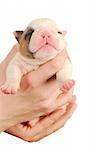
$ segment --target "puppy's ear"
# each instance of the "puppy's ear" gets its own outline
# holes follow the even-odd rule
[[[19,40],[21,36],[23,33],[23,31],[14,31],[13,34],[18,42],[19,42]]]

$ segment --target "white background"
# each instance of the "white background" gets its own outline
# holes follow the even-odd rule
[[[5,133],[1,133],[0,138],[0,150],[10,149],[11,150],[15,149],[34,150],[34,149],[41,150],[41,149],[48,150],[54,149],[59,150],[63,149],[64,150],[101,150],[100,143],[100,133],[101,135],[100,128],[100,106],[101,102],[98,101],[100,94],[99,89],[100,77],[99,72],[100,74],[100,53],[99,49],[100,43],[98,43],[98,36],[100,41],[100,11],[101,5],[100,7],[100,2],[92,0],[93,1],[87,0],[8,0],[10,1],[4,0],[0,0],[0,62],[5,58],[10,49],[16,41],[11,33],[15,30],[24,29],[30,21],[36,18],[45,17],[51,18],[57,21],[61,28],[65,29],[69,32],[67,38],[68,42],[69,52],[73,63],[74,69],[73,77],[75,78],[76,82],[76,88],[75,92],[77,96],[77,101],[78,107],[75,113],[71,119],[67,123],[64,128],[37,143],[28,143],[21,140]]]

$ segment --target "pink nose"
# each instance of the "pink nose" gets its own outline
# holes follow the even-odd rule
[[[51,36],[52,35],[48,32],[44,32],[41,36],[43,37],[41,38],[47,39],[45,38],[50,38]]]

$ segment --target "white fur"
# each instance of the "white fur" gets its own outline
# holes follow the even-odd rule
[[[32,36],[29,45],[29,49],[31,52],[35,52],[33,55],[35,59],[29,59],[25,57],[18,51],[8,65],[6,72],[6,80],[5,84],[0,87],[0,88],[3,91],[7,90],[9,94],[10,93],[16,93],[19,88],[20,88],[20,84],[22,76],[29,72],[33,70],[35,70],[42,64],[53,58],[65,48],[66,50],[66,43],[65,38],[61,35],[60,35],[56,32],[59,30],[55,22],[49,19],[38,19],[34,21],[32,21],[28,26],[36,30],[35,31]],[[60,86],[60,88],[70,79],[72,71],[72,65],[69,59],[67,58],[62,68],[59,72],[56,73],[56,79],[57,79]],[[40,39],[41,34],[46,30],[48,30],[48,32],[52,35],[53,41],[55,44],[55,48],[53,47],[49,50],[48,51],[40,50],[37,51],[39,39],[40,41],[41,37]],[[36,118],[36,121],[35,119],[29,122],[29,123],[32,127],[39,118]],[[60,94],[62,91],[58,89],[58,93],[56,94]],[[66,107],[64,106],[63,108],[65,109]],[[19,46],[18,48],[20,48]]]
[[[51,33],[52,34],[54,39],[55,39],[56,47],[58,49],[54,49],[54,47],[50,52],[46,52],[38,51],[34,56],[37,58],[35,59],[29,59],[22,56],[20,52],[17,52],[16,54],[8,65],[6,73],[6,80],[5,84],[0,87],[3,90],[7,89],[8,90],[14,90],[16,93],[20,86],[20,82],[23,75],[33,70],[37,69],[40,65],[41,64],[43,64],[49,60],[53,58],[61,51],[65,48],[66,44],[65,39],[60,35],[58,35],[57,30],[58,32],[58,28],[55,22],[49,19],[38,19],[34,21],[32,21],[29,25],[29,27],[33,27],[36,31],[32,36],[29,46],[29,49],[32,50],[35,45],[33,45],[33,42],[37,42],[38,39],[39,41],[40,35],[45,28],[45,31],[48,27],[48,29]],[[70,77],[71,77],[72,67],[71,63],[68,58],[66,60],[63,67],[56,75],[57,80],[59,81],[60,85],[62,85],[66,82],[67,82]],[[59,41],[57,44],[57,40]]]

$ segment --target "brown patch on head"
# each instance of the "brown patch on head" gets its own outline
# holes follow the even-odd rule
[[[20,53],[24,56],[28,58],[34,59],[33,58],[33,54],[29,52],[28,48],[29,44],[28,41],[27,43],[25,39],[21,39],[19,43],[20,43]]]
[[[32,54],[29,50],[29,44],[31,36],[33,32],[34,31],[30,28],[28,28],[23,32],[21,33],[23,34],[18,34],[22,32],[20,31],[18,31],[14,32],[14,34],[18,42],[19,42],[20,48],[19,50],[21,54],[25,57],[30,58],[28,59],[33,59],[33,52]]]
[[[26,34],[27,36],[30,30],[28,27],[23,33],[20,39],[19,40],[20,47],[20,51],[22,55],[28,58],[33,59],[33,55],[29,50],[29,45],[30,39],[27,39],[26,36]]]

